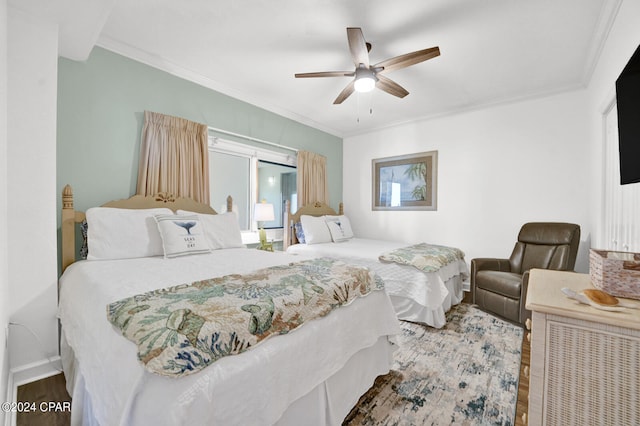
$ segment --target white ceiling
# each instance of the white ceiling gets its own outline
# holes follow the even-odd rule
[[[584,87],[587,83],[621,0],[395,0],[244,0],[222,1],[200,0],[56,0],[63,30],[69,26],[70,3],[82,6],[73,11],[85,28],[88,16],[94,24],[92,29],[77,30],[76,39],[91,43],[97,28],[102,28],[97,39],[98,45],[277,113],[343,137],[364,133],[400,123]],[[413,51],[436,46],[440,46],[441,56],[413,66],[385,74],[411,92],[403,100],[377,90],[370,94],[354,94],[341,105],[333,105],[333,100],[349,82],[349,77],[297,79],[293,75],[300,72],[353,70],[347,42],[346,27],[361,27],[367,41],[373,45],[370,55],[372,63]],[[61,40],[61,53],[82,50],[65,46],[73,43]],[[47,0],[21,0],[23,8],[25,3],[52,4]]]

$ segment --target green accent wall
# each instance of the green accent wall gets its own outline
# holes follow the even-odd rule
[[[342,139],[338,137],[289,119],[101,48],[95,47],[87,61],[78,62],[60,58],[58,66],[57,145],[57,187],[60,194],[64,185],[69,184],[73,187],[76,210],[84,210],[113,199],[127,198],[135,193],[143,112],[147,110],[185,118],[229,131],[296,148],[315,152],[327,156],[328,178],[331,205],[336,208],[342,199]]]

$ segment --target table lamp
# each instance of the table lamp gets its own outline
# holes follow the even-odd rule
[[[255,204],[254,217],[255,222],[261,222],[272,221],[275,219],[274,210],[273,204],[269,204],[264,201],[263,202]],[[260,227],[259,232],[259,236],[260,244],[257,249],[269,249],[269,245],[267,243],[266,232],[263,227]]]

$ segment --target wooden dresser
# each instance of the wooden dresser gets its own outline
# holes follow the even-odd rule
[[[528,420],[528,425],[616,425],[640,425],[640,309],[626,309],[622,312],[605,312],[570,299],[561,292],[561,288],[567,287],[577,291],[593,287],[587,274],[536,269],[531,271],[525,307],[532,311],[532,321],[527,325],[530,330],[531,354]],[[635,303],[640,306],[640,301],[624,299]]]

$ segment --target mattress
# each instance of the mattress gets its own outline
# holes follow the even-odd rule
[[[128,425],[141,424],[231,424],[256,425],[297,422],[295,402],[309,395],[323,395],[322,405],[331,405],[331,398],[327,398],[328,383],[334,383],[332,393],[345,398],[352,405],[378,375],[389,370],[393,336],[400,331],[391,303],[385,291],[378,291],[335,310],[325,317],[310,321],[289,334],[270,338],[242,354],[222,358],[199,373],[177,379],[164,377],[147,372],[137,360],[135,345],[119,334],[106,319],[106,305],[117,300],[156,289],[232,273],[245,273],[256,269],[300,260],[304,257],[241,248],[218,250],[211,253],[172,259],[157,257],[133,259],[76,262],[67,269],[60,280],[59,316],[64,334],[63,362],[70,394],[74,396],[72,424]],[[357,373],[363,378],[344,382],[356,384],[341,390],[340,379],[347,366],[368,363],[355,361],[359,357],[371,361],[371,367]],[[325,423],[338,424],[351,406],[332,410]]]
[[[359,238],[353,238],[345,241],[315,244],[296,244],[287,248],[287,253],[295,254],[303,256],[330,257],[343,259],[351,263],[367,267],[378,274],[384,280],[386,289],[392,301],[399,319],[423,323],[440,329],[445,323],[445,313],[454,305],[461,302],[463,297],[463,281],[468,275],[468,267],[464,259],[449,263],[436,272],[425,273],[411,266],[380,262],[378,258],[380,254],[407,246],[407,243]]]

